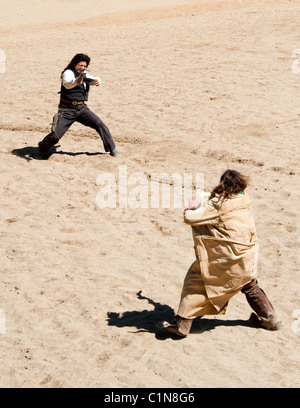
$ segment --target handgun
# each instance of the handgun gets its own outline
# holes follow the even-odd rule
[[[87,77],[87,76],[86,72],[83,72],[79,74],[79,78],[83,79],[85,82],[89,82],[90,83],[95,81],[95,79]]]

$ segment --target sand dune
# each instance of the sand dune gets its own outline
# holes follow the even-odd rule
[[[299,193],[299,75],[292,71],[293,51],[300,48],[298,26],[300,7],[297,1],[188,1],[178,0],[87,1],[65,0],[58,1],[14,0],[11,5],[1,0],[0,47],[6,54],[6,72],[0,75],[3,99],[0,122],[1,226],[1,257],[0,310],[4,313],[6,326],[0,335],[1,352],[0,387],[102,387],[192,388],[211,387],[299,387],[299,273],[298,211]],[[259,280],[283,320],[283,328],[276,333],[252,327],[246,323],[251,312],[242,293],[233,298],[225,316],[207,317],[195,322],[190,336],[179,341],[161,334],[154,326],[158,321],[171,318],[178,305],[182,282],[194,256],[191,230],[183,223],[181,207],[135,208],[128,202],[127,208],[99,208],[96,200],[101,187],[97,181],[105,173],[113,174],[118,185],[120,166],[125,166],[129,177],[136,173],[146,178],[150,192],[152,174],[165,174],[167,186],[170,174],[204,174],[205,190],[214,187],[224,169],[235,168],[251,177],[250,192],[260,241]],[[60,73],[77,51],[91,55],[90,71],[102,79],[102,87],[91,90],[89,105],[109,127],[123,158],[113,158],[105,154],[101,141],[93,131],[75,123],[46,162],[33,159],[37,144],[48,132],[52,117],[57,109]],[[128,196],[134,196],[133,187],[128,186]]]

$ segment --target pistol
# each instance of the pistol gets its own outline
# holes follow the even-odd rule
[[[86,82],[90,83],[96,81],[94,80],[96,79],[87,77],[87,73],[83,72],[79,74],[79,78],[83,79]]]

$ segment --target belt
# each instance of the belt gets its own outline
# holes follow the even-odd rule
[[[78,101],[70,101],[62,99],[60,99],[60,103],[61,102],[73,105],[79,105],[84,104],[84,101],[76,102]]]

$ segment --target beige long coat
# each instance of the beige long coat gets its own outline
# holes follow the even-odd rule
[[[196,257],[196,261],[192,264],[185,278],[178,311],[178,315],[187,318],[193,318],[204,315],[225,313],[228,301],[256,276],[258,249],[255,225],[250,206],[250,200],[247,193],[243,193],[224,200],[216,198],[210,200],[203,206],[195,210],[186,210],[184,218],[186,223],[192,226]]]

